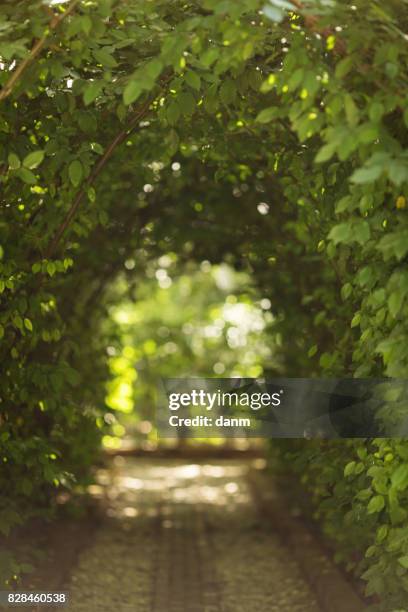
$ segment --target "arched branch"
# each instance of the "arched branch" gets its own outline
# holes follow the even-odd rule
[[[51,21],[44,36],[42,37],[35,43],[26,59],[23,60],[16,68],[8,81],[0,91],[0,101],[6,99],[12,92],[19,79],[40,53],[44,47],[49,37],[50,33],[54,31],[67,16],[70,15],[81,0],[73,0],[64,12],[54,16]]]
[[[157,97],[157,93],[145,101],[130,118],[125,128],[118,134],[115,137],[107,147],[102,156],[76,195],[67,214],[58,228],[47,249],[44,255],[47,259],[52,257],[66,230],[72,221],[76,214],[82,201],[87,189],[91,186],[114,152],[126,139],[141,120],[149,113],[151,105]],[[172,77],[172,73],[164,75],[160,84],[162,90]]]
[[[152,99],[148,99],[135,113],[127,125],[110,143],[86,180],[76,195],[64,219],[58,228],[45,253],[45,258],[49,258],[53,256],[58,245],[66,230],[72,221],[76,214],[82,201],[87,189],[92,185],[99,174],[111,157],[118,146],[124,142],[131,132],[134,127],[146,116],[149,111]]]

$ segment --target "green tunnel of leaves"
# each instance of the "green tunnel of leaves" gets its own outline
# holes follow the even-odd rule
[[[0,219],[0,312],[1,362],[0,444],[1,472],[0,530],[5,534],[32,516],[34,510],[49,508],[52,491],[86,481],[105,426],[106,347],[118,333],[107,325],[107,306],[115,301],[114,284],[130,257],[136,261],[133,273],[125,272],[128,285],[164,254],[175,253],[179,262],[224,262],[249,274],[256,289],[270,300],[276,321],[272,334],[282,337],[282,363],[287,376],[384,376],[405,378],[408,370],[407,316],[408,272],[405,265],[408,248],[407,60],[405,4],[394,0],[381,7],[373,0],[357,0],[353,3],[284,2],[252,0],[148,2],[82,2],[52,30],[50,13],[62,16],[66,4],[25,1],[4,4],[0,36],[1,86],[5,86],[29,57],[31,41],[45,36],[44,48],[22,72],[2,104],[0,120],[0,180],[2,184]],[[327,534],[337,543],[338,555],[366,580],[369,594],[388,594],[387,605],[402,606],[408,589],[407,486],[408,451],[405,441],[368,441],[288,446],[310,488]],[[6,557],[2,576],[17,573],[15,562]]]

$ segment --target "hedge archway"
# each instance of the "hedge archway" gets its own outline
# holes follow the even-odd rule
[[[137,263],[131,278],[141,277],[148,262],[166,252],[176,252],[181,261],[227,261],[238,269],[246,269],[273,305],[283,339],[286,373],[295,376],[406,376],[408,360],[406,311],[408,287],[407,156],[407,14],[399,0],[391,0],[384,8],[373,0],[356,0],[353,5],[337,2],[262,0],[119,2],[114,0],[55,2],[2,2],[0,124],[0,178],[3,188],[0,217],[1,453],[2,457],[0,527],[4,535],[50,501],[50,491],[85,477],[101,435],[94,422],[103,410],[106,367],[100,325],[106,315],[104,293],[132,252]],[[389,552],[386,547],[406,524],[407,446],[399,441],[368,441],[326,450],[337,469],[325,478],[345,480],[341,493],[352,516],[367,512],[378,540],[361,527],[361,547],[370,546],[367,577],[372,593],[392,588],[398,603],[405,586],[393,576],[408,567],[405,539]],[[333,532],[339,509],[326,504],[323,514]],[[313,446],[298,455],[304,462]],[[381,472],[370,474],[373,460]]]

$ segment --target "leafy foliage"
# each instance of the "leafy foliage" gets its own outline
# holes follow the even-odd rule
[[[106,412],[103,387],[109,376],[105,350],[113,332],[106,324],[110,285],[131,255],[137,264],[129,276],[142,278],[149,263],[167,253],[177,253],[180,262],[209,260],[213,265],[224,261],[251,274],[261,293],[270,300],[277,320],[272,334],[283,337],[283,359],[288,376],[406,376],[408,363],[407,322],[408,187],[406,6],[403,0],[390,0],[385,7],[372,0],[356,0],[353,4],[338,2],[257,0],[122,2],[111,0],[59,2],[2,1],[0,40],[1,73],[0,170],[2,189],[0,226],[1,450],[3,468],[0,474],[2,529],[4,533],[50,503],[51,490],[83,482],[103,430],[95,424]],[[406,597],[407,540],[402,534],[397,545],[391,510],[390,492],[377,491],[364,501],[368,518],[354,546],[375,546],[365,561],[369,590],[392,597],[398,604]],[[340,478],[342,505],[334,494],[321,513],[341,512],[371,481],[368,464],[382,464],[382,442],[361,442],[368,454],[360,471]],[[353,443],[317,446],[321,476],[329,467],[339,473],[356,458]],[[386,469],[387,483],[403,476],[405,442],[390,442]],[[375,543],[367,527],[381,517],[381,541]],[[298,450],[301,462],[315,447]],[[377,569],[390,562],[379,581]]]
[[[367,582],[366,594],[384,597],[381,609],[390,610],[402,606],[406,600],[407,577],[406,572],[407,545],[408,453],[406,442],[401,440],[374,439],[370,440],[351,440],[331,442],[300,442],[275,444],[274,454],[282,463],[298,474],[303,487],[311,494],[315,509],[314,518],[321,522],[325,533],[336,549],[336,560],[345,564],[348,570],[353,571]]]
[[[260,298],[245,272],[238,273],[225,264],[213,266],[206,260],[198,267],[193,261],[180,267],[174,254],[161,256],[158,260],[149,262],[146,271],[146,278],[142,283],[139,276],[137,287],[129,287],[125,275],[120,275],[111,290],[115,292],[116,305],[111,307],[109,325],[119,330],[112,334],[113,343],[107,347],[112,378],[108,381],[106,404],[110,408],[104,419],[113,423],[113,432],[104,436],[103,443],[110,448],[120,447],[123,436],[151,446],[157,443],[157,431],[155,425],[155,411],[158,404],[158,394],[164,378],[179,377],[260,377],[266,369],[280,371],[277,342],[271,342],[273,335],[265,333],[268,328],[272,332],[273,316],[269,310],[271,305],[269,300]],[[132,269],[136,262],[130,258],[124,265]]]

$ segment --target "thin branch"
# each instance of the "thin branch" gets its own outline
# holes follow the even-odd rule
[[[65,218],[60,225],[45,252],[44,257],[48,259],[54,254],[57,247],[66,230],[75,216],[83,199],[86,189],[93,184],[99,174],[111,157],[117,147],[123,143],[135,127],[149,112],[151,105],[157,97],[157,93],[146,100],[143,104],[133,115],[130,119],[127,125],[111,142],[105,150],[102,156],[83,185],[77,193]],[[162,91],[173,75],[171,72],[164,75],[159,84]]]
[[[124,142],[137,123],[146,116],[149,111],[150,106],[153,100],[149,98],[138,110],[133,116],[128,124],[111,142],[105,150],[102,156],[81,188],[76,195],[66,216],[58,228],[45,253],[45,258],[50,258],[54,253],[63,235],[75,216],[78,210],[87,189],[91,186],[118,146]]]
[[[40,53],[45,45],[51,32],[53,32],[68,15],[72,13],[72,12],[80,1],[81,0],[73,0],[64,12],[54,16],[50,23],[46,33],[33,46],[27,58],[20,63],[15,70],[8,81],[0,91],[0,101],[6,99],[12,92],[17,82],[26,70]]]

